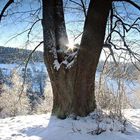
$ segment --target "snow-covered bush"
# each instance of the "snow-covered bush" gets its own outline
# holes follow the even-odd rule
[[[51,112],[53,104],[53,97],[51,83],[50,84],[49,80],[47,80],[46,85],[44,91],[44,98],[40,98],[40,102],[38,104],[36,108],[35,113],[39,114]]]
[[[134,106],[134,108],[140,108],[140,75],[139,77],[140,73],[140,70],[138,74],[137,72],[137,77],[138,77],[137,81],[134,81],[133,84],[137,87],[132,91],[132,95],[133,95],[131,99],[131,101]]]
[[[111,80],[110,78],[110,82],[114,83],[113,87],[111,87],[111,84],[109,82],[109,75],[107,78],[106,74],[102,73],[101,72],[98,82],[96,84],[96,96],[97,108],[101,109],[105,109],[111,112],[112,115],[116,115],[121,117],[122,115],[122,109],[129,108],[130,108],[130,104],[128,99],[126,95],[125,83],[123,79],[117,78],[119,79],[115,79]]]
[[[3,85],[3,91],[1,95],[0,96],[0,117],[6,117],[20,115],[27,114],[29,110],[30,106],[29,108],[29,103],[28,98],[26,94],[26,91],[27,87],[25,84],[23,89],[23,83],[23,82],[21,78],[18,74],[16,70],[14,70],[12,75],[11,79],[8,80],[11,80],[11,85]],[[23,90],[23,93],[22,91]]]

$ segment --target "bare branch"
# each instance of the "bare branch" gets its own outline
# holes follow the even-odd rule
[[[69,0],[69,1],[78,5],[81,7],[83,7],[81,4],[73,0]]]
[[[27,35],[28,39],[27,43],[29,41],[30,35],[33,28],[40,20],[41,22],[41,19],[37,19],[31,26],[31,27],[19,33],[18,33],[10,38],[10,39],[7,40],[5,44],[6,44],[12,40],[25,33],[28,32]]]
[[[80,37],[83,33],[84,32],[80,32],[74,39],[74,41]]]
[[[23,34],[30,30],[30,29],[31,28],[27,29],[15,35],[6,41],[5,45],[10,41]]]
[[[113,0],[116,1],[124,1],[131,4],[132,5],[139,10],[140,10],[140,6],[134,2],[130,0]]]
[[[10,13],[9,13],[5,15],[4,13],[3,17],[15,15],[19,14],[23,14],[35,12],[41,10],[41,8],[37,8],[39,9],[28,10],[22,11],[16,12],[18,11]]]
[[[30,37],[30,35],[31,33],[33,28],[36,24],[37,23],[42,20],[40,19],[39,19],[35,21],[30,28],[27,36],[28,36],[28,41]]]
[[[105,48],[108,48],[110,52],[110,54],[108,55],[111,55],[113,59],[114,63],[115,61],[116,66],[118,66],[118,64],[115,58],[113,49],[112,48],[110,44],[103,44],[104,49]],[[108,57],[109,57],[109,56],[108,56]]]
[[[80,0],[81,3],[79,3],[73,0],[68,0],[71,2],[79,6],[83,9],[83,12],[86,19],[87,12],[86,14],[86,7],[83,1],[84,0]]]
[[[6,4],[2,10],[1,14],[0,15],[0,22],[2,18],[4,14],[4,13],[9,6],[15,1],[13,0],[9,0]]]
[[[41,44],[45,42],[43,41],[41,41],[32,51],[29,55],[26,61],[24,75],[24,79],[23,80],[21,92],[20,92],[18,101],[16,102],[19,102],[24,90],[25,80],[26,82],[26,77],[27,67],[30,60],[32,56],[32,55]]]
[[[81,2],[84,14],[85,18],[86,18],[87,13],[86,12],[86,7],[83,1],[84,0],[81,0]]]

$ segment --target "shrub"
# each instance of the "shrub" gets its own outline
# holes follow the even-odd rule
[[[40,102],[38,104],[36,109],[36,113],[39,114],[51,112],[53,104],[53,97],[51,83],[47,80],[44,92],[44,98],[40,98]]]
[[[15,70],[14,69],[11,79],[8,80],[11,80],[11,85],[3,85],[3,91],[0,97],[0,117],[9,117],[19,115],[27,114],[29,110],[30,106],[29,108],[29,104],[28,97],[26,95],[26,91],[27,87],[28,86],[24,85],[24,89],[22,93],[21,92],[23,88],[23,83],[21,77],[19,76],[17,71]]]

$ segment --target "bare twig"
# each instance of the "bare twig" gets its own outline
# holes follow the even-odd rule
[[[29,55],[26,61],[24,75],[23,84],[22,85],[21,92],[20,92],[18,101],[20,101],[20,99],[22,95],[24,90],[24,86],[26,81],[26,73],[28,64],[32,56],[32,55],[36,50],[44,41],[41,41],[32,51]]]
[[[84,0],[81,0],[81,2],[84,14],[84,15],[86,19],[87,14],[86,11],[86,7],[83,1]]]
[[[131,4],[133,6],[139,10],[140,10],[140,6],[131,0],[113,0],[116,1],[122,1],[123,2],[124,1]]]
[[[2,18],[4,14],[4,13],[9,6],[13,3],[14,3],[14,0],[9,0],[4,7],[1,12],[0,17],[0,22]]]

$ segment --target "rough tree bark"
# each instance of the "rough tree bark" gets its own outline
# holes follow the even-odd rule
[[[84,27],[84,30],[79,50],[74,64],[71,68],[67,69],[64,63],[63,64],[64,58],[63,48],[68,41],[67,36],[64,17],[63,6],[63,0],[42,0],[43,4],[43,18],[42,25],[43,23],[44,45],[44,59],[47,67],[51,82],[53,90],[53,95],[54,99],[53,104],[53,111],[59,118],[64,118],[68,115],[73,113],[73,114],[81,116],[85,116],[96,108],[95,96],[94,89],[94,85],[96,69],[99,59],[103,45],[107,20],[111,6],[112,0],[91,0],[89,6],[87,15]],[[60,68],[54,66],[57,64],[60,64]]]
[[[75,103],[75,110],[76,114],[84,116],[88,114],[96,108],[95,93],[94,85],[95,79],[95,75],[97,66],[101,52],[103,47],[105,34],[107,20],[111,6],[112,3],[111,0],[91,0],[90,3],[85,23],[84,30],[80,46],[80,48],[77,60],[77,67],[76,76],[75,81],[76,79],[75,85],[75,89],[74,89],[76,97],[74,98],[78,99]]]
[[[51,82],[53,91],[53,113],[54,113],[59,117],[64,118],[69,114],[73,112],[71,112],[72,108],[71,105],[72,105],[73,83],[72,85],[74,77],[72,76],[73,70],[65,69],[65,66],[63,65],[58,69],[54,67],[54,63],[58,63],[58,64],[62,62],[63,52],[58,51],[65,46],[68,41],[66,31],[63,9],[63,2],[62,0],[56,1],[58,0],[43,0],[43,23],[44,43],[44,59],[47,67]]]

